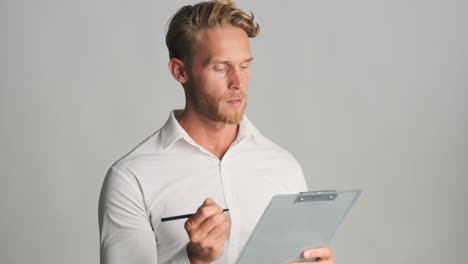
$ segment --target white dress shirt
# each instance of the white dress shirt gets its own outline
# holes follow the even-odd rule
[[[221,264],[230,264],[234,263],[259,218],[274,194],[296,193],[307,190],[306,183],[300,166],[292,155],[265,137],[244,117],[240,124],[238,136],[221,160],[195,142],[178,123],[172,111],[168,120],[163,127],[145,140],[129,153],[112,165],[107,174],[103,184],[99,202],[99,217],[101,256],[101,263],[106,264],[130,263],[139,264],[190,264],[186,251],[186,245],[190,240],[184,228],[186,219],[162,222],[160,218],[194,213],[207,197],[211,197],[219,206],[230,209],[226,213],[231,221],[231,237],[226,241],[223,257],[212,263]]]

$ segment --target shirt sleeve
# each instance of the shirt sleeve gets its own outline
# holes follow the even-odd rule
[[[288,190],[293,193],[303,192],[307,192],[308,190],[308,185],[301,166],[297,160],[293,155],[288,152],[291,176],[294,178],[288,178],[288,182],[291,184],[290,187],[292,189]]]
[[[130,263],[149,264],[158,264],[157,244],[150,220],[138,182],[134,177],[125,175],[113,166],[108,172],[105,178],[102,188],[99,200],[98,212],[100,236],[100,254],[101,264],[126,264]],[[170,259],[162,264],[190,264],[186,251],[186,247],[183,247]]]
[[[303,171],[300,165],[298,163],[298,186],[299,192],[307,192],[308,190],[307,182],[306,181],[305,177],[303,173]]]

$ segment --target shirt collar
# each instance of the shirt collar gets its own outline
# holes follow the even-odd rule
[[[175,117],[175,114],[180,112],[183,110],[176,109],[171,112],[168,119],[164,125],[161,129],[163,149],[165,149],[171,145],[175,142],[182,138],[187,141],[187,142],[198,146],[198,145],[188,134],[181,126]],[[239,130],[238,135],[236,141],[239,142],[243,140],[260,134],[257,128],[249,121],[244,114],[243,118],[239,124]]]

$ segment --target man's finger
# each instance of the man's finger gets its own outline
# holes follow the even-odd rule
[[[213,229],[227,219],[226,215],[222,212],[219,213],[215,214],[207,218],[198,226],[198,230],[203,233],[208,235]]]
[[[334,262],[332,261],[324,260],[320,260],[320,259],[317,261],[310,261],[306,262],[292,263],[289,264],[334,264]]]
[[[325,259],[333,258],[333,253],[330,248],[316,248],[318,249],[313,249],[305,250],[303,253],[303,257],[308,259],[312,258],[316,258]]]
[[[202,206],[206,206],[214,204],[216,204],[212,198],[209,197],[205,199],[202,205]]]
[[[225,237],[227,232],[229,231],[230,225],[229,220],[225,219],[222,222],[217,225],[212,229],[210,231],[207,235],[207,239],[208,238],[215,240],[221,240],[221,238]]]
[[[221,212],[222,212],[222,208],[215,203],[213,199],[209,198],[208,197],[198,209],[194,216],[190,217],[189,221],[192,221],[192,225],[197,227],[198,226],[205,221],[205,220],[213,215],[217,214]]]

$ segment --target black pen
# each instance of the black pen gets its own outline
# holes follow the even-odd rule
[[[188,218],[194,215],[195,214],[185,214],[187,215],[183,215],[168,217],[162,218],[161,221],[162,222],[170,221],[175,220],[181,219]],[[225,212],[229,211],[229,209],[223,209],[223,212]]]

